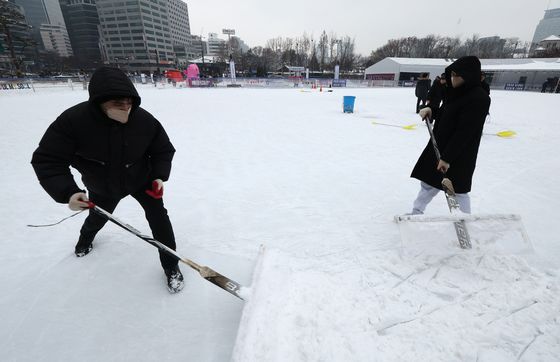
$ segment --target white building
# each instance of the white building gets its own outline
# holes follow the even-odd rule
[[[493,89],[541,90],[542,85],[547,79],[560,77],[560,58],[509,58],[507,59],[481,59],[482,69],[486,74],[486,80]],[[432,81],[438,75],[444,72],[445,68],[456,59],[406,58],[393,58],[389,57],[382,60],[366,69],[364,79],[368,80],[370,86],[413,86],[421,73],[428,73]]]
[[[532,42],[534,46],[544,39],[551,35],[560,35],[560,7],[546,10],[543,18],[536,27],[534,35]]]
[[[185,58],[195,54],[196,49],[192,49],[193,42],[190,29],[187,4],[180,0],[153,0],[131,1],[96,0],[100,24],[100,43],[104,61],[127,69],[145,71],[159,71],[163,68],[172,68],[179,65],[179,58]]]
[[[383,86],[414,85],[414,83],[421,73],[428,73],[430,78],[432,79],[444,72],[445,68],[452,63],[455,59],[421,58],[408,58],[388,57],[365,69],[365,79],[370,81],[370,86]]]
[[[538,46],[535,50],[537,54],[539,54],[543,52],[547,52],[554,51],[560,49],[560,36],[554,35],[552,35],[542,40],[538,43]]]
[[[62,57],[69,57],[73,55],[73,52],[69,36],[66,27],[60,25],[42,24],[40,29],[41,39],[46,51],[51,51],[56,53]]]
[[[218,38],[218,33],[209,33],[207,40],[207,50],[206,55],[211,56],[226,56],[227,50],[227,43],[225,40]]]

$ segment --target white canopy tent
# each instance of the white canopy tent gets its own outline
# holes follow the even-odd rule
[[[560,77],[560,58],[510,58],[506,59],[481,59],[482,70],[487,73],[487,80],[493,88],[502,89],[507,88],[529,90],[540,90],[547,79],[554,79]],[[445,68],[456,59],[424,58],[408,58],[388,57],[371,66],[366,69],[364,78],[369,81],[369,86],[413,86],[420,73],[429,73],[431,79],[444,72]]]

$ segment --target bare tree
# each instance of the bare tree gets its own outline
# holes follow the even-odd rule
[[[424,38],[418,39],[416,50],[416,57],[429,58],[434,57],[437,46],[439,39],[436,35],[429,35]]]
[[[340,64],[341,70],[351,71],[354,67],[356,59],[355,48],[355,40],[348,36],[344,36],[340,41]]]
[[[329,47],[330,59],[331,63],[337,62],[336,61],[336,57],[337,59],[338,55],[335,49],[335,48],[339,42],[337,38],[337,37],[336,33],[332,32],[331,31],[329,38]]]
[[[323,31],[319,39],[318,45],[319,63],[319,67],[321,71],[323,70],[328,59],[328,51],[327,53],[329,41],[326,31]]]
[[[455,38],[447,37],[440,37],[434,50],[433,56],[437,58],[450,58],[454,55],[461,44],[461,40],[457,37]]]
[[[479,36],[475,34],[470,38],[466,40],[462,46],[458,49],[459,55],[458,53],[459,56],[474,55],[478,53],[478,42]]]

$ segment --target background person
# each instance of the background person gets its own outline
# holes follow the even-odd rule
[[[417,98],[416,113],[419,113],[420,108],[424,107],[426,104],[428,94],[431,85],[431,81],[428,76],[428,73],[422,73],[418,79],[416,85],[415,91],[415,95]]]

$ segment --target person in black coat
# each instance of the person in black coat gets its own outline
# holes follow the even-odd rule
[[[428,94],[430,87],[431,81],[428,77],[428,73],[422,73],[418,79],[416,85],[415,91],[415,95],[417,98],[416,113],[419,113],[420,108],[425,106]]]
[[[437,121],[442,102],[445,102],[447,82],[446,81],[445,72],[441,76],[437,76],[432,85],[429,91],[427,98],[427,104],[432,110],[432,119]]]
[[[413,214],[422,214],[427,205],[442,188],[441,182],[444,175],[452,181],[461,210],[466,213],[470,213],[470,199],[468,194],[471,190],[473,173],[475,169],[478,151],[484,124],[490,105],[490,97],[481,86],[481,65],[479,59],[474,56],[467,56],[459,59],[446,68],[446,77],[449,85],[447,99],[443,106],[440,117],[435,123],[434,130],[435,137],[442,158],[438,161],[430,139],[425,147],[410,176],[421,181],[421,189],[413,205]],[[420,113],[421,119],[431,119],[432,113],[431,107],[425,107]]]
[[[481,85],[482,87],[486,92],[489,96],[490,94],[490,86],[486,81],[486,74],[483,72],[481,72]]]
[[[72,210],[88,209],[90,201],[109,212],[113,212],[120,200],[129,195],[136,199],[143,208],[154,238],[175,251],[176,246],[172,226],[163,202],[163,182],[168,180],[175,150],[160,122],[140,106],[141,99],[129,78],[120,69],[103,67],[94,72],[89,85],[89,100],[78,104],[64,111],[47,129],[32,157],[32,165],[41,185],[56,202],[67,203]],[[80,231],[80,236],[75,248],[75,256],[82,257],[91,252],[95,235],[108,221],[91,210]],[[181,290],[183,286],[183,277],[175,259],[160,251],[160,261],[166,275],[169,291],[173,293]],[[76,183],[70,171],[69,165],[79,171],[89,196]]]

